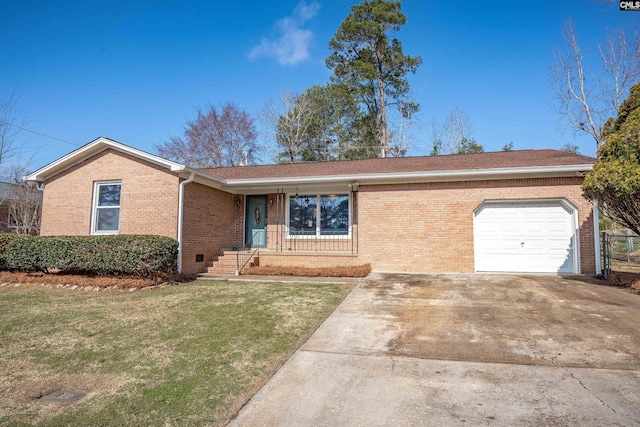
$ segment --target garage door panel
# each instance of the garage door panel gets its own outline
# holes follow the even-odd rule
[[[555,235],[561,235],[566,238],[565,232],[571,225],[571,221],[550,220],[546,225],[546,231]]]
[[[524,235],[533,235],[538,234],[544,232],[544,224],[539,222],[526,222],[522,223],[518,223],[513,231],[518,232]]]
[[[544,252],[548,250],[548,246],[546,241],[538,237],[534,238],[529,237],[525,237],[526,242],[524,246],[520,245],[521,252],[532,254],[536,252]]]
[[[476,271],[535,272],[572,272],[574,268],[574,251],[575,231],[573,213],[559,201],[550,202],[520,203],[496,203],[485,206],[476,212],[474,225]]]

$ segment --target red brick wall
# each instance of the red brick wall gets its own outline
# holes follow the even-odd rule
[[[178,186],[178,177],[165,169],[112,149],[108,149],[70,168],[46,181],[44,194],[41,231],[41,235],[88,235],[91,231],[92,202],[95,181],[112,180],[121,180],[120,234],[153,234],[177,238]]]
[[[515,199],[565,198],[578,209],[581,271],[587,274],[595,273],[592,205],[582,197],[580,187],[582,177],[556,178],[385,185],[361,185],[357,194],[358,242],[358,256],[329,255],[287,256],[283,253],[261,255],[261,265],[294,265],[323,266],[371,264],[373,269],[381,271],[449,272],[474,272],[473,212],[484,200]],[[42,235],[86,235],[90,233],[94,181],[122,180],[120,234],[155,234],[177,238],[177,223],[179,178],[165,169],[125,154],[109,149],[78,164],[48,180],[46,184],[42,217]],[[188,273],[203,271],[211,259],[223,248],[241,246],[244,239],[244,198],[195,183],[185,185],[183,261],[183,272]],[[276,203],[268,207],[268,221],[271,228],[276,221]],[[204,254],[203,263],[195,263],[195,254]]]
[[[244,196],[236,195],[195,183],[185,184],[183,223],[183,273],[190,274],[204,271],[213,257],[218,255],[222,248],[242,247],[243,237],[243,222]],[[204,262],[195,262],[196,254],[204,254]]]
[[[527,179],[391,185],[361,185],[359,189],[359,258],[372,264],[373,269],[383,271],[466,272],[474,272],[473,212],[484,200],[511,199],[565,198],[578,209],[581,272],[587,274],[595,274],[595,266],[592,205],[582,197],[580,187],[582,177]]]
[[[312,252],[308,253],[302,253],[298,252],[290,253],[285,251],[283,252],[259,252],[259,266],[284,266],[318,268],[326,267],[349,266],[357,266],[367,263],[357,254],[346,253],[344,254],[322,254]]]
[[[580,187],[582,177],[562,178],[528,179],[385,185],[361,185],[357,194],[358,242],[358,255],[324,255],[310,254],[306,256],[284,252],[276,254],[265,252],[260,255],[260,265],[305,266],[314,267],[371,264],[374,270],[384,271],[429,272],[474,272],[473,214],[476,208],[485,200],[506,199],[526,199],[565,198],[578,209],[580,259],[581,273],[595,274],[595,260],[592,205],[582,197]]]

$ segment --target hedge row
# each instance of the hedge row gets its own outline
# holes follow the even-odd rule
[[[148,235],[73,236],[30,236],[29,235],[0,234],[0,269],[26,272],[56,269],[67,272],[78,272],[104,275],[127,274],[142,276],[158,273],[174,273],[177,269],[178,241],[167,237]]]

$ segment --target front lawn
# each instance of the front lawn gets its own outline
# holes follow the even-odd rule
[[[46,289],[0,288],[0,425],[164,425],[224,425],[229,418],[278,368],[330,313],[349,291],[349,287],[334,285],[311,285],[253,284],[226,282],[194,282],[184,285],[131,293],[114,291],[95,293]],[[69,389],[87,392],[87,396],[75,404],[65,405],[41,402],[38,397],[59,389]]]

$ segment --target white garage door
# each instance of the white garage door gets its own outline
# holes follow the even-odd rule
[[[573,209],[559,201],[522,203],[507,202],[487,203],[475,211],[474,227],[475,271],[518,272],[551,272],[568,273],[575,272],[575,255],[576,236]]]

